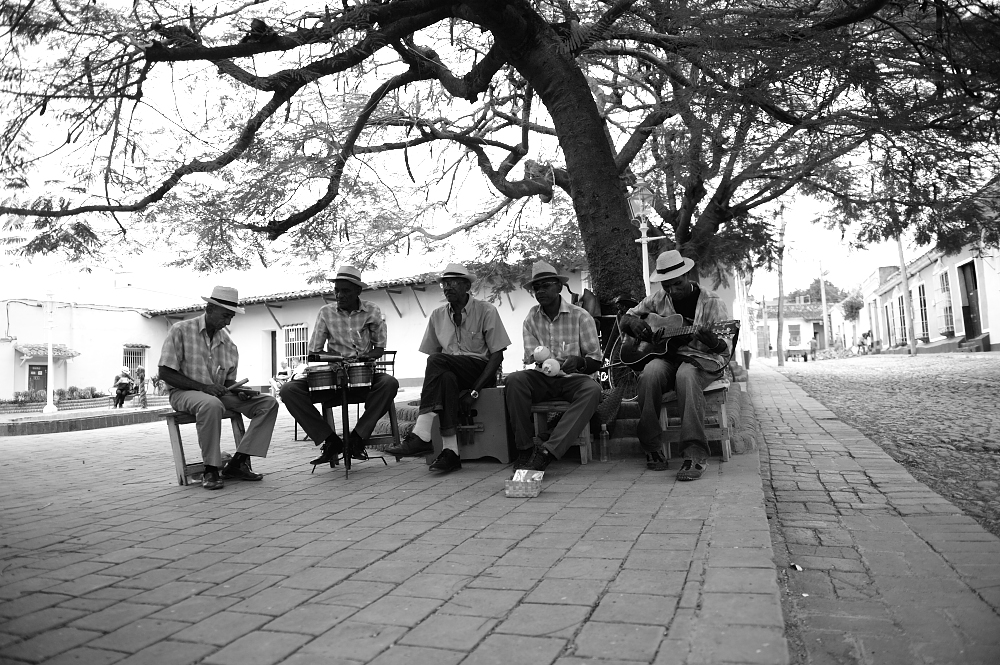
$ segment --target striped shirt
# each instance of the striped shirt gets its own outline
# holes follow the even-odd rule
[[[560,298],[560,308],[554,320],[549,319],[540,305],[533,305],[523,323],[522,332],[526,364],[533,362],[532,353],[537,346],[546,346],[557,360],[561,361],[570,356],[583,356],[602,362],[603,358],[595,321],[587,311]]]
[[[229,380],[236,382],[239,357],[237,347],[225,329],[217,330],[211,340],[206,329],[206,317],[203,315],[175,323],[170,329],[163,344],[158,365],[172,368],[191,380],[206,384],[223,384]],[[171,386],[170,391],[180,390]]]
[[[339,309],[336,304],[325,305],[319,311],[314,329],[310,338],[309,353],[332,353],[347,357],[369,352],[375,347],[385,349],[387,342],[387,327],[380,308],[372,301],[360,300],[359,309],[349,312]]]
[[[506,349],[511,342],[496,308],[492,304],[470,297],[462,312],[461,326],[456,326],[453,316],[453,311],[450,303],[434,310],[430,316],[424,335],[418,350],[428,355],[439,352],[451,355],[467,355],[487,358],[493,353]]]

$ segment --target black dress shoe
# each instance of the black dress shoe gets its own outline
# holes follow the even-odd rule
[[[248,459],[238,463],[235,459],[229,462],[222,470],[222,477],[227,478],[250,481],[261,481],[264,475],[253,472]]]
[[[443,449],[442,451],[430,466],[430,470],[438,472],[445,473],[461,469],[461,460],[459,455],[450,449]]]
[[[397,457],[408,456],[419,456],[434,452],[432,442],[425,441],[411,431],[403,440],[399,446],[390,447],[386,449],[386,452]]]
[[[342,444],[327,442],[322,445],[321,451],[321,455],[310,462],[313,466],[313,472],[316,466],[323,464],[329,463],[331,468],[337,466],[338,459],[343,450]]]
[[[367,461],[369,456],[366,450],[366,443],[360,436],[352,432],[350,436],[350,454],[352,459],[358,461]]]

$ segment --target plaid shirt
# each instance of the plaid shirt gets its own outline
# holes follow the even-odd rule
[[[546,346],[557,360],[561,361],[571,355],[588,357],[602,363],[603,357],[600,345],[596,324],[592,316],[582,308],[571,304],[560,298],[560,307],[555,319],[551,321],[538,304],[532,307],[523,323],[522,332],[526,365],[532,362],[531,355],[536,347],[540,345]]]
[[[462,312],[462,322],[460,327],[455,325],[451,304],[436,308],[432,313],[418,350],[428,355],[439,352],[451,355],[467,355],[487,358],[493,353],[506,349],[511,342],[497,310],[492,304],[470,297]]]
[[[706,326],[731,319],[729,311],[724,301],[715,293],[699,287],[700,293],[695,310],[694,325]],[[627,315],[638,316],[645,314],[654,314],[665,316],[677,313],[672,300],[667,292],[661,289],[644,298],[638,305],[628,310]],[[721,336],[727,345],[727,350],[720,354],[712,353],[696,341],[677,349],[679,354],[706,359],[715,362],[721,369],[727,364],[732,351],[731,340],[725,336]]]
[[[211,340],[206,329],[206,318],[203,313],[201,316],[178,322],[171,327],[163,344],[158,365],[171,368],[192,380],[207,384],[224,383],[229,380],[236,382],[239,356],[237,348],[225,328],[217,331]],[[170,391],[180,390],[171,386]]]
[[[325,352],[338,354],[346,357],[368,352],[377,347],[384,349],[387,343],[387,327],[380,308],[372,301],[360,300],[359,309],[349,312],[340,310],[336,304],[328,304],[320,309],[309,344],[309,353]]]

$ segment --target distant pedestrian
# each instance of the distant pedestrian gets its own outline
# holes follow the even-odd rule
[[[808,353],[806,357],[807,362],[810,358],[815,361],[816,359],[816,354],[818,347],[818,341],[816,336],[814,333],[814,337],[809,341],[809,349]]]
[[[113,383],[115,394],[112,408],[123,408],[125,398],[131,391],[133,384],[133,380],[128,367],[123,367],[120,373],[115,376]]]

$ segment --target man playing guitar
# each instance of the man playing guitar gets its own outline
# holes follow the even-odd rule
[[[620,323],[623,332],[642,344],[659,347],[660,351],[643,355],[645,362],[638,381],[638,400],[640,415],[637,434],[647,458],[647,468],[665,471],[667,462],[661,451],[662,430],[659,418],[663,392],[676,390],[681,415],[681,436],[684,460],[677,474],[677,480],[697,480],[705,470],[709,451],[704,425],[706,405],[702,389],[721,377],[732,351],[729,343],[713,331],[718,324],[729,319],[728,307],[716,294],[700,286],[690,275],[694,262],[673,249],[660,254],[650,281],[660,283],[662,288],[628,310]],[[692,326],[690,334],[674,335],[666,326],[654,331],[651,320],[659,323]],[[621,359],[626,360],[626,351],[623,347]]]

